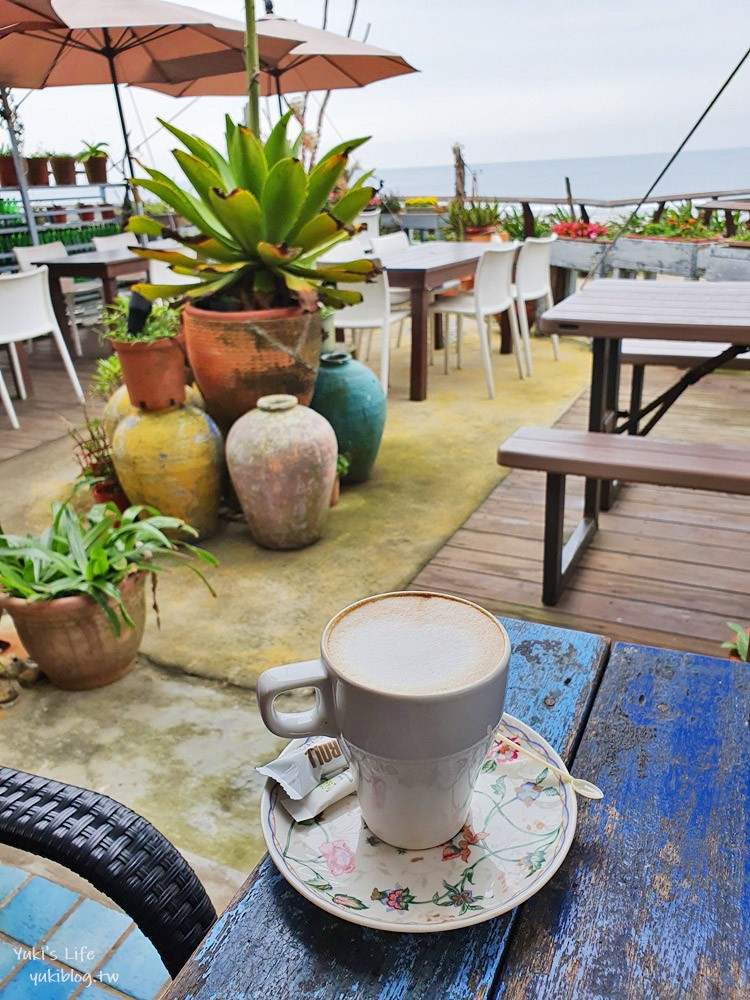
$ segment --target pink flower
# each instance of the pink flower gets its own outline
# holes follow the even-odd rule
[[[489,759],[498,760],[502,762],[506,762],[514,760],[518,757],[518,751],[509,746],[502,740],[497,740],[491,749],[489,755]],[[518,744],[520,740],[516,737],[511,737],[508,742]]]
[[[332,842],[324,843],[320,845],[320,852],[325,859],[326,865],[330,873],[335,876],[350,873],[355,870],[355,856],[343,839]]]

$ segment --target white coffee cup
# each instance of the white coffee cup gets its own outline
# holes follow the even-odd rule
[[[339,737],[354,773],[364,822],[378,838],[400,848],[424,849],[450,840],[467,822],[474,785],[503,711],[510,649],[508,634],[495,617],[474,603],[446,595],[417,592],[401,592],[374,596],[351,605],[333,617],[323,632],[320,659],[268,669],[258,678],[257,695],[263,721],[271,732],[287,738],[327,735]],[[315,688],[316,706],[307,712],[279,713],[273,704],[279,694],[304,687]]]

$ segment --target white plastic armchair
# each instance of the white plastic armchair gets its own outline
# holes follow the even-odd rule
[[[519,250],[516,267],[514,293],[518,318],[525,349],[528,375],[533,375],[528,320],[525,304],[530,301],[544,300],[546,307],[550,308],[554,305],[551,284],[550,263],[553,244],[557,238],[554,233],[551,237],[537,238],[527,238]],[[559,337],[552,334],[551,339],[554,358],[559,362]]]
[[[76,295],[97,292],[101,297],[102,293],[102,283],[98,280],[93,280],[82,282],[76,282],[71,278],[61,278],[60,287],[65,298],[76,355],[80,357],[82,352],[80,333],[76,317]],[[48,260],[56,259],[67,256],[67,249],[61,241],[56,241],[44,245],[14,248],[14,252],[21,271],[28,271]]]
[[[8,347],[15,378],[21,399],[26,399],[27,395],[15,344],[29,341],[51,334],[57,346],[67,373],[79,402],[85,404],[85,397],[54,313],[49,291],[47,267],[41,266],[28,271],[13,275],[0,276],[0,345]],[[0,373],[0,396],[13,428],[19,429],[19,423],[4,382]]]
[[[451,298],[439,299],[429,307],[432,314],[457,315],[457,365],[460,370],[464,315],[475,317],[479,333],[481,353],[489,397],[494,399],[494,382],[491,364],[489,335],[492,317],[508,311],[515,356],[520,378],[524,378],[523,354],[516,315],[514,310],[511,279],[514,259],[518,243],[489,244],[477,265],[473,291],[459,294]],[[449,337],[446,335],[444,360],[446,374],[449,366]]]
[[[388,391],[390,346],[390,329],[394,322],[404,323],[409,314],[408,306],[400,306],[394,311],[390,298],[387,273],[384,269],[373,281],[361,284],[343,285],[338,287],[351,289],[362,294],[362,301],[355,305],[345,307],[334,314],[334,322],[336,329],[351,329],[356,334],[366,330],[371,338],[373,330],[380,329],[381,335],[380,381],[386,395]],[[367,356],[369,360],[369,338]]]

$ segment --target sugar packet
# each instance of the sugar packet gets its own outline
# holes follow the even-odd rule
[[[296,800],[287,795],[279,796],[279,802],[296,822],[301,822],[313,820],[327,808],[352,793],[356,790],[356,783],[354,775],[350,768],[325,780],[301,799]]]
[[[300,800],[310,793],[326,778],[331,777],[349,766],[348,761],[344,755],[338,740],[330,737],[316,737],[304,745],[290,750],[273,761],[257,769],[259,773],[276,780],[291,800]]]

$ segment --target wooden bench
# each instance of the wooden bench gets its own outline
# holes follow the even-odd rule
[[[598,528],[601,481],[622,480],[641,483],[750,495],[750,450],[703,443],[686,443],[631,436],[530,427],[518,429],[498,450],[498,463],[505,466],[547,472],[542,600],[547,606],[557,603],[574,569]],[[564,541],[565,480],[568,474],[587,477],[584,515],[568,540]]]
[[[715,357],[731,346],[730,344],[693,341],[649,340],[626,338],[621,341],[620,364],[633,366],[632,376],[629,413],[631,417],[640,412],[642,406],[645,370],[646,366],[661,366],[687,369]],[[721,367],[750,370],[750,351],[729,361]],[[638,434],[638,423],[633,423],[628,430],[629,434]]]

